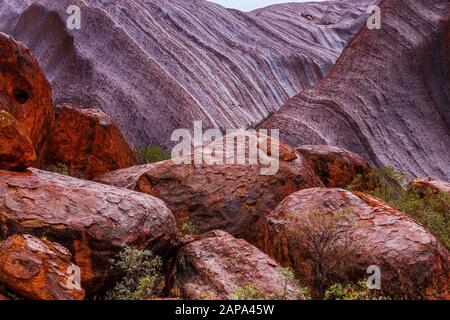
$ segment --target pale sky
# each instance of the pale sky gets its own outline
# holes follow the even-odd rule
[[[242,11],[250,11],[259,8],[267,6],[278,3],[295,2],[310,2],[315,0],[209,0],[212,2],[218,3],[225,7],[238,9]],[[322,1],[324,0],[317,0]]]

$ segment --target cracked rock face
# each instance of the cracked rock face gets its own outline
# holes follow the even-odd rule
[[[280,128],[281,140],[293,146],[308,144],[324,144],[342,147],[357,153],[373,164],[392,166],[415,177],[427,176],[446,180],[450,180],[450,92],[448,31],[450,20],[448,0],[386,0],[381,3],[382,25],[381,30],[368,30],[365,26],[346,48],[328,76],[312,89],[304,91],[288,101],[276,114],[262,124],[261,128]]]
[[[298,289],[291,279],[283,277],[281,268],[275,261],[259,250],[241,239],[237,239],[222,231],[213,231],[194,241],[186,245],[180,250],[177,260],[176,283],[185,299],[194,300],[227,300],[232,298],[239,288],[243,288],[250,285],[261,294],[260,298],[269,299],[278,299],[295,300],[304,298],[298,293]]]
[[[76,267],[71,262],[71,254],[67,249],[56,243],[41,239],[28,235],[15,235],[7,239],[0,244],[0,281],[6,285],[16,293],[25,298],[33,300],[83,300],[85,295],[84,290],[71,285],[69,269]]]
[[[303,155],[315,172],[320,178],[326,187],[331,188],[344,188],[351,184],[358,175],[366,176],[372,171],[371,167],[363,158],[356,154],[344,149],[331,146],[321,145],[311,146],[313,145],[306,145],[297,149],[298,152]]]
[[[25,131],[15,118],[8,112],[4,110],[0,110],[0,169],[16,171],[22,171],[29,167],[33,166],[36,162],[36,154],[32,143]]]
[[[44,145],[45,140],[49,133],[54,120],[54,110],[51,87],[39,65],[28,49],[8,35],[0,33],[0,110],[3,110],[11,114],[21,126],[23,131],[26,135],[31,140],[39,161],[43,159]]]
[[[43,236],[64,246],[73,254],[75,264],[81,268],[83,288],[89,293],[95,292],[107,282],[110,268],[110,262],[121,249],[123,245],[131,245],[137,248],[151,250],[163,258],[170,253],[176,243],[176,227],[175,220],[171,212],[161,200],[147,195],[38,170],[32,169],[30,173],[23,174],[0,171],[0,238],[4,239],[13,234],[29,234],[37,236]]]
[[[378,265],[381,269],[383,292],[393,298],[400,297],[436,299],[449,299],[450,290],[450,255],[440,242],[426,229],[415,222],[404,213],[391,207],[377,198],[361,193],[354,194],[341,189],[314,188],[296,192],[283,201],[266,221],[266,240],[260,247],[281,264],[292,266],[302,280],[313,283],[314,257],[311,253],[321,235],[325,234],[318,224],[327,224],[326,235],[330,234],[329,230],[333,230],[329,247],[321,250],[322,254],[327,249],[334,260],[340,261],[354,274],[346,274],[350,278],[363,279],[369,266]],[[324,218],[340,214],[332,223]],[[338,254],[351,247],[342,257]]]
[[[53,164],[62,163],[68,166],[70,176],[80,176],[87,179],[90,179],[110,171],[133,166],[136,162],[133,151],[124,138],[122,134],[110,117],[100,110],[96,109],[85,109],[81,110],[69,104],[57,105],[56,123],[51,135],[46,159],[47,164]]]
[[[138,166],[112,172],[98,178],[97,181],[146,193],[164,200],[175,216],[180,225],[187,222],[192,223],[199,233],[220,229],[226,231],[235,236],[243,238],[253,244],[261,235],[257,224],[261,215],[277,206],[280,201],[290,194],[298,190],[322,185],[319,179],[308,165],[304,158],[287,145],[280,145],[279,170],[275,175],[261,175],[261,165],[241,164],[226,164],[176,164],[171,160],[149,165]],[[249,144],[239,145],[235,139],[235,155],[238,151],[248,155]],[[230,141],[228,136],[223,139],[213,143],[226,145],[225,141]],[[280,143],[271,138],[267,147]],[[233,138],[243,136],[236,134]],[[199,153],[195,151],[192,156]]]

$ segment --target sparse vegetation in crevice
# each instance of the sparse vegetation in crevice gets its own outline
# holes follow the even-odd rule
[[[361,280],[354,284],[349,284],[345,285],[340,283],[332,284],[326,291],[324,297],[325,300],[392,300],[388,297],[382,296],[379,290],[370,290],[367,285],[365,280]]]
[[[284,267],[286,268],[281,268],[279,274],[280,279],[285,282],[284,285],[284,290],[282,298],[283,301],[288,295],[289,288],[289,284],[292,283],[295,287],[297,298],[298,299],[306,300],[310,300],[311,298],[310,292],[309,288],[305,287],[302,286],[300,282],[296,277],[295,272],[292,268],[288,267]]]
[[[134,150],[135,155],[137,162],[141,165],[145,164],[149,164],[158,162],[168,160],[171,158],[169,154],[165,153],[163,149],[158,146],[152,145],[150,145],[150,146],[138,148]]]
[[[246,286],[240,287],[238,286],[230,297],[230,300],[259,300],[263,299],[263,295],[255,286],[251,284],[247,284]]]
[[[59,174],[69,176],[69,170],[68,166],[62,163],[55,163],[57,164],[49,165],[46,169],[46,171],[48,171]]]
[[[162,259],[153,255],[150,251],[137,249],[129,247],[124,247],[116,259],[112,261],[114,271],[123,275],[122,279],[107,293],[106,300],[146,300],[161,297],[164,287],[164,277],[162,273]]]

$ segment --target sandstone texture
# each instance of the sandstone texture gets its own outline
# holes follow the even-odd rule
[[[33,144],[20,124],[10,113],[4,110],[0,110],[0,169],[16,171],[22,171],[35,164],[37,159]]]
[[[222,231],[214,231],[205,235],[200,239],[187,244],[180,250],[177,260],[176,283],[184,298],[191,300],[220,300],[237,299],[236,294],[240,288],[250,286],[257,291],[260,299],[291,300],[302,299],[303,297],[298,291],[295,283],[283,276],[282,269],[275,261],[259,250],[241,239],[237,239]]]
[[[6,34],[0,33],[0,109],[6,111],[12,115],[22,127],[23,131],[31,141],[39,160],[43,160],[43,154],[45,150],[44,145],[52,126],[54,119],[54,110],[51,87],[46,78],[38,63],[27,48]]]
[[[33,300],[83,300],[85,295],[84,290],[71,286],[69,270],[74,269],[75,266],[71,263],[71,254],[67,249],[56,243],[36,238],[29,235],[17,235],[11,237],[0,243],[0,281],[6,285],[22,297]]]
[[[330,146],[322,145],[318,146],[306,145],[297,149],[298,152],[303,155],[315,172],[320,178],[326,187],[333,188],[343,188],[351,184],[358,175],[365,176],[369,174],[372,170],[371,166],[360,156],[344,149]]]
[[[138,147],[151,144],[170,146],[170,134],[176,128],[191,128],[193,120],[202,120],[207,127],[234,128],[250,127],[259,123],[276,110],[291,97],[300,91],[311,87],[327,74],[347,43],[365,22],[367,5],[376,1],[345,1],[275,6],[249,13],[226,9],[209,1],[197,0],[133,0],[118,2],[106,0],[24,0],[18,1],[0,0],[0,30],[12,35],[27,45],[38,58],[52,84],[56,103],[70,102],[76,105],[98,106],[114,119],[130,143]],[[67,8],[71,5],[79,5],[82,13],[81,30],[66,29]]]
[[[151,250],[162,257],[169,255],[176,244],[176,225],[173,215],[161,200],[142,194],[34,169],[27,173],[13,173],[0,170],[0,238],[4,239],[13,234],[29,234],[40,237],[44,235],[49,241],[54,241],[69,249],[73,256],[74,263],[81,268],[83,288],[89,293],[95,292],[108,282],[108,274],[110,270],[110,262],[124,245]]]
[[[243,238],[252,243],[261,236],[257,224],[261,216],[266,212],[276,207],[280,201],[290,194],[301,189],[322,186],[321,182],[309,166],[304,158],[287,145],[281,145],[279,155],[279,170],[273,175],[261,175],[262,164],[236,164],[228,164],[226,155],[223,155],[223,164],[194,164],[188,155],[189,164],[175,164],[172,160],[115,171],[99,177],[97,181],[115,186],[127,188],[152,195],[165,201],[174,214],[179,225],[187,223],[194,224],[197,234],[217,229],[223,230],[235,236]],[[241,152],[248,155],[249,151],[249,144],[238,144],[235,138],[235,156]],[[266,147],[258,147],[266,154],[271,154],[270,147],[280,143],[272,138]],[[217,141],[213,145],[222,144],[225,149],[228,138],[242,137],[242,134],[236,134]],[[196,151],[191,156],[195,157],[200,151]]]
[[[369,266],[376,265],[380,267],[382,276],[382,292],[393,298],[404,298],[449,299],[450,254],[428,230],[416,223],[404,213],[391,207],[377,198],[361,193],[354,194],[340,189],[313,188],[294,193],[283,201],[267,220],[265,243],[259,246],[281,264],[291,266],[296,270],[298,277],[313,287],[316,283],[316,267],[327,268],[324,263],[336,268],[344,265],[347,278],[354,280],[363,279]]]
[[[47,158],[47,165],[56,164],[61,163],[67,165],[69,174],[73,176],[80,176],[87,179],[90,179],[110,171],[133,166],[136,162],[133,151],[124,138],[122,134],[110,117],[100,110],[96,109],[85,109],[81,110],[68,104],[64,104],[57,107],[56,123],[51,136]]]
[[[262,124],[261,128],[280,128],[282,141],[294,146],[309,144],[327,144],[345,148],[360,155],[372,164],[393,166],[413,176],[429,176],[446,180],[450,180],[450,108],[450,79],[448,71],[448,48],[449,4],[447,0],[386,0],[381,3],[382,27],[378,30],[370,30],[365,26],[349,44],[328,76],[312,89],[300,93],[285,104],[277,113]]]

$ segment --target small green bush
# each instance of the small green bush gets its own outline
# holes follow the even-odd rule
[[[378,291],[374,290],[370,290],[367,286],[366,281],[362,280],[355,284],[351,284],[345,285],[338,283],[339,284],[334,284],[327,289],[325,293],[325,300],[390,300],[388,297],[380,296]]]
[[[196,230],[196,229],[195,225],[191,222],[189,221],[187,221],[180,224],[179,229],[180,230],[181,236],[186,236],[195,234]]]
[[[112,261],[114,270],[124,275],[121,281],[117,283],[113,289],[107,293],[107,300],[142,300],[151,299],[159,296],[164,286],[164,278],[161,271],[162,267],[162,260],[158,257],[154,256],[150,251],[144,250],[140,250],[128,247],[124,247],[115,261]]]
[[[259,300],[263,299],[263,294],[259,291],[253,286],[253,285],[249,284],[242,287],[237,287],[235,291],[230,298],[232,300]]]
[[[287,296],[288,292],[288,286],[290,282],[294,284],[297,290],[297,299],[311,300],[311,297],[309,289],[305,287],[301,286],[300,282],[296,277],[295,272],[292,268],[288,267],[284,267],[286,268],[281,268],[279,275],[280,279],[285,281],[284,291],[282,301]]]
[[[68,166],[62,163],[56,163],[56,164],[48,166],[46,170],[51,172],[63,175],[69,176],[69,171]]]
[[[135,155],[137,160],[139,164],[148,164],[163,161],[170,159],[170,155],[166,154],[161,148],[157,146],[152,145],[145,147],[139,148],[135,150]]]
[[[401,211],[406,213],[417,222],[423,225],[428,229],[450,250],[450,195],[441,193],[431,196],[421,195],[418,191],[405,188],[407,183],[405,174],[397,171],[394,168],[384,167],[373,171],[368,178],[357,177],[353,183],[347,188],[351,191],[361,191],[379,198]],[[434,194],[431,191],[427,194]]]

